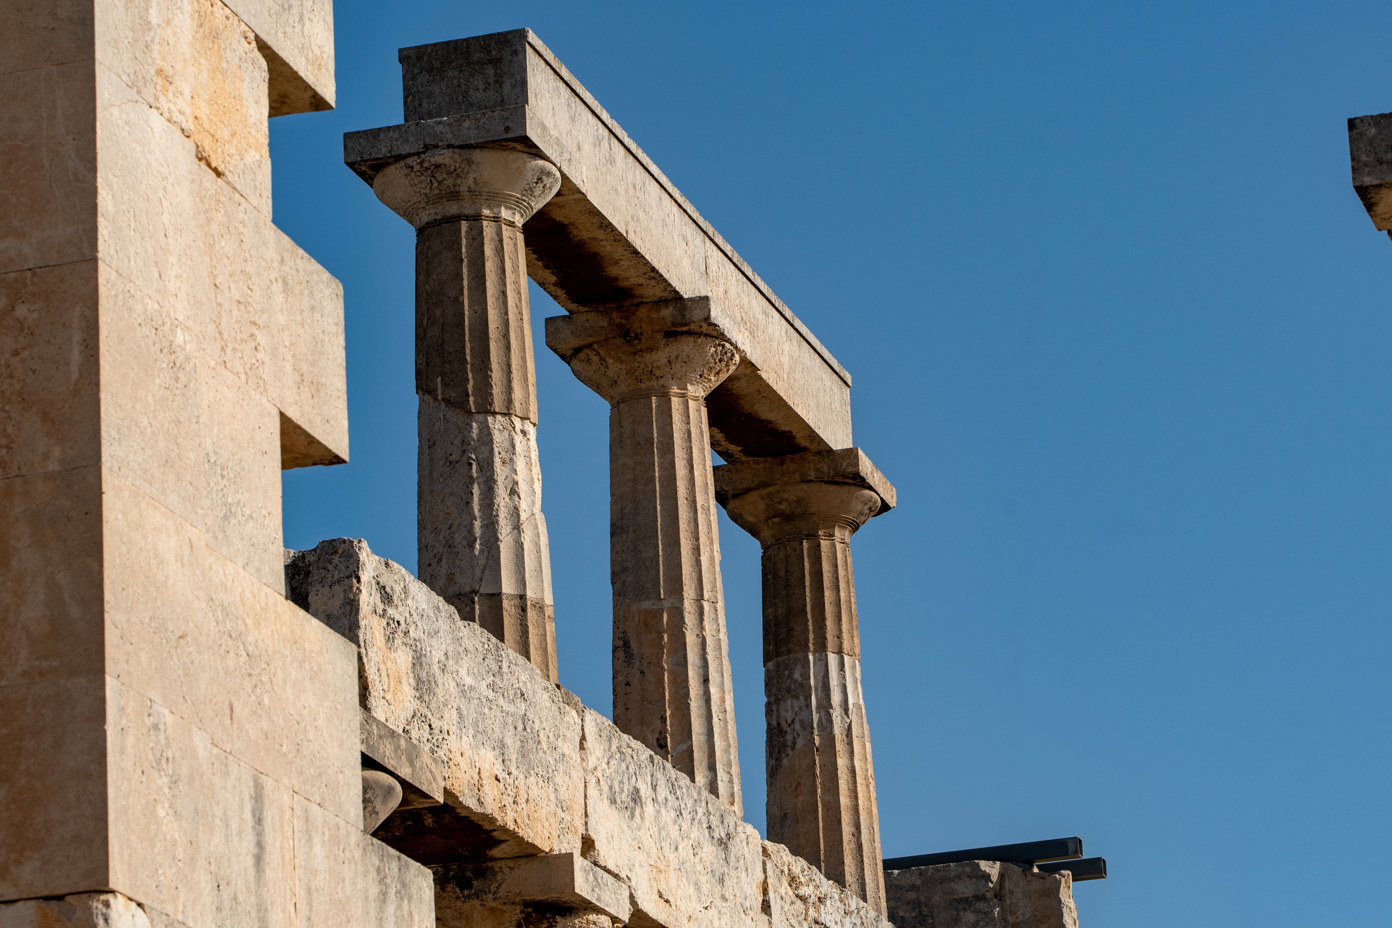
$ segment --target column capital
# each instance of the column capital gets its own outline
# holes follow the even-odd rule
[[[546,339],[548,346],[570,365],[576,377],[612,404],[642,396],[687,396],[702,399],[739,367],[740,353],[714,326],[697,318],[689,311],[693,306],[703,307],[709,302],[705,297],[694,300],[670,300],[587,312],[546,319]]]
[[[561,180],[559,171],[544,158],[515,149],[469,148],[434,149],[396,161],[379,172],[372,185],[378,199],[418,229],[439,222],[453,220],[499,220],[519,227],[558,192]]]
[[[714,476],[717,499],[735,522],[756,537],[765,548],[783,539],[821,533],[839,533],[848,538],[870,518],[892,509],[896,502],[896,490],[858,447],[764,459],[753,459],[715,467]]]

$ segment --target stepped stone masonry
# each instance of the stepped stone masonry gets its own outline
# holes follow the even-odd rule
[[[415,227],[420,578],[347,538],[295,553],[282,549],[281,470],[345,462],[348,451],[342,291],[339,284],[272,224],[267,117],[329,108],[334,96],[331,10],[327,0],[0,0],[0,197],[0,644],[0,928],[356,928],[890,928],[887,911],[901,928],[1075,928],[1070,879],[982,861],[883,875],[849,537],[895,504],[894,488],[851,442],[848,374],[529,30],[401,50],[405,124],[347,135],[344,158],[384,204]],[[546,322],[546,342],[609,404],[615,720],[593,711],[560,685],[537,435],[539,419],[527,285],[530,275],[570,313]],[[769,841],[743,820],[716,505],[762,543]]]

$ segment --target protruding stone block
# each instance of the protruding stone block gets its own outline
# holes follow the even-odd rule
[[[971,861],[885,872],[889,917],[896,928],[1078,928],[1077,910],[1073,900],[1071,875],[1066,871],[1047,873],[1013,864],[993,861]]]
[[[573,698],[546,680],[532,665],[478,626],[460,621],[456,610],[398,565],[374,556],[363,541],[338,539],[296,555],[286,568],[290,598],[359,647],[360,696],[364,710],[443,760],[446,803],[474,821],[472,836],[460,835],[478,846],[459,851],[498,858],[578,850],[584,803],[583,773],[579,766],[581,723]],[[446,810],[419,809],[406,815],[444,820]]]
[[[445,924],[458,924],[462,919],[450,918],[454,911],[485,906],[514,904],[533,907],[555,907],[571,913],[598,913],[620,924],[628,923],[631,914],[630,895],[626,885],[576,854],[566,853],[500,861],[477,865],[442,868],[437,877],[437,909]]]
[[[708,422],[703,398],[739,364],[734,346],[699,326],[678,321],[689,310],[679,301],[617,312],[547,319],[547,344],[571,365],[578,378],[610,402],[611,569],[614,609],[614,720],[619,727],[739,811],[741,807],[733,701],[725,622]]]
[[[809,863],[791,853],[785,846],[765,840],[762,845],[765,881],[768,895],[766,906],[772,928],[804,928],[808,926],[823,926],[827,928],[891,928],[890,922],[859,898],[846,892]]]

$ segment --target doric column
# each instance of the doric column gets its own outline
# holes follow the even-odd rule
[[[894,505],[894,490],[857,448],[725,465],[716,469],[717,491],[731,518],[762,544],[768,838],[785,845],[884,914],[885,898],[870,739],[862,693],[858,625],[849,539],[869,517]]]
[[[398,161],[380,172],[373,185],[378,198],[417,228],[416,386],[419,399],[418,514],[419,576],[467,619],[477,622],[528,660],[553,682],[557,679],[553,607],[546,528],[541,509],[541,481],[536,439],[536,392],[522,223],[550,199],[560,184],[559,172],[537,156],[510,150],[461,148],[437,150]]]
[[[741,810],[738,761],[722,589],[706,397],[739,364],[736,349],[708,329],[685,321],[685,300],[547,319],[547,344],[570,364],[577,377],[610,402],[611,568],[614,609],[614,720],[620,729],[639,740],[735,809]]]

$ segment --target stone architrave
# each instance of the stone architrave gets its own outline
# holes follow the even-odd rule
[[[547,344],[569,364],[578,378],[610,402],[611,565],[614,611],[614,723],[738,811],[742,806],[725,621],[706,397],[740,363],[736,348],[701,324],[691,322],[688,301],[676,300],[547,319]]]
[[[541,509],[541,479],[536,438],[536,390],[522,224],[557,191],[561,177],[549,162],[526,153],[500,149],[458,148],[436,150],[397,161],[378,173],[373,188],[380,200],[417,228],[416,386],[419,400],[418,543],[420,577],[468,620],[477,622],[556,682],[557,666],[547,532]]]
[[[872,516],[893,506],[895,491],[857,448],[725,465],[716,469],[717,493],[734,522],[754,535],[763,547],[762,562],[766,712],[767,826],[769,839],[783,844],[884,914],[885,898],[870,740],[862,692],[858,627],[849,538]]]

